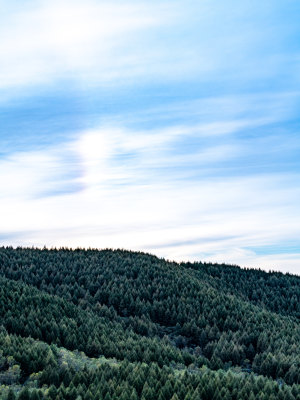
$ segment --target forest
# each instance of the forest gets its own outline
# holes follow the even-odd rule
[[[22,248],[0,247],[0,400],[128,400],[300,400],[300,276],[256,269],[245,269],[232,265],[196,262],[176,263],[149,254],[122,250]]]

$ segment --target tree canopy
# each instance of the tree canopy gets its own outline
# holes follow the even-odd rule
[[[42,249],[1,247],[0,252],[0,382],[0,397],[6,399],[117,399],[121,398],[174,400],[203,399],[300,399],[300,277],[287,274],[242,269],[236,266],[205,263],[174,263],[148,254],[121,250],[69,249]]]

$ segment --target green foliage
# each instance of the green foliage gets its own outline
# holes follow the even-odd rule
[[[298,399],[300,395],[300,321],[300,278],[296,276],[242,269],[232,266],[196,263],[175,264],[149,255],[118,250],[111,251],[55,249],[51,250],[0,248],[0,327],[0,382],[5,398],[69,400],[118,399],[202,400],[209,399]]]

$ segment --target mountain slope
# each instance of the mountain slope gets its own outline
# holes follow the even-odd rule
[[[49,344],[63,346],[72,351],[76,349],[83,351],[90,357],[114,357],[121,362],[156,362],[159,368],[171,368],[177,377],[176,365],[189,366],[195,371],[203,366],[215,370],[239,370],[277,380],[276,395],[278,399],[281,386],[293,385],[292,398],[297,398],[300,380],[300,348],[299,299],[300,277],[275,273],[269,274],[259,271],[248,271],[232,266],[196,263],[175,263],[166,261],[150,255],[119,250],[92,250],[0,248],[0,324],[8,335],[16,334],[25,339],[30,336]],[[288,294],[291,298],[290,305],[286,298]],[[229,396],[234,397],[231,389]]]
[[[243,269],[237,266],[194,262],[196,263],[182,263],[181,265],[187,268],[193,269],[200,278],[209,282],[214,287],[219,290],[224,290],[228,292],[239,296],[243,299],[279,314],[293,316],[300,320],[300,276],[275,272],[268,273],[261,270],[247,269]]]

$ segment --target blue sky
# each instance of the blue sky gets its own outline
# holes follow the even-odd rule
[[[143,250],[174,260],[202,260],[234,263],[244,266],[300,273],[300,27],[300,2],[294,1],[155,1],[151,2],[128,0],[106,2],[97,0],[9,1],[0,0],[0,184],[0,240],[2,245],[103,247]]]

